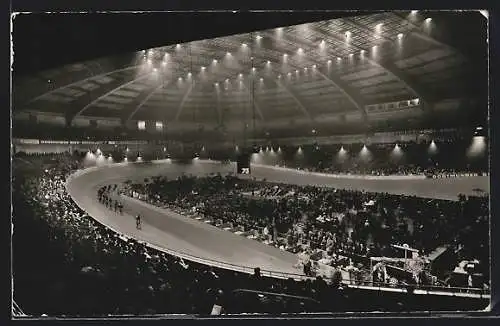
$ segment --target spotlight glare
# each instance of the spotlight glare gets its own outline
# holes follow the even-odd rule
[[[213,59],[213,63],[216,64],[217,64],[218,61],[215,59]]]
[[[425,19],[426,24],[427,23],[430,23],[432,20],[432,18],[429,18]]]
[[[403,34],[401,33],[400,33],[397,35],[398,39],[402,39],[403,38]]]
[[[411,13],[413,15],[417,14],[418,12],[418,10],[412,10]]]

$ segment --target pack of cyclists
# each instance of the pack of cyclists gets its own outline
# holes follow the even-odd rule
[[[111,193],[112,191],[116,191],[117,187],[116,185],[110,185],[101,187],[98,191],[97,196],[100,203],[105,205],[108,208],[113,210],[123,216],[123,209],[124,207],[122,203],[112,198]],[[137,214],[135,217],[136,229],[140,230],[142,227],[141,215]]]

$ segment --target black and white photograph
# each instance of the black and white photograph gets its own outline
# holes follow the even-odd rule
[[[481,10],[400,10],[395,11],[253,12],[221,11],[187,12],[14,13],[11,18],[11,97],[11,223],[12,319],[150,317],[188,316],[317,315],[483,312],[491,311],[490,140],[488,11]]]

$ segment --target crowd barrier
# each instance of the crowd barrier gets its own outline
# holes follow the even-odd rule
[[[427,177],[424,175],[389,175],[370,175],[344,174],[335,174],[315,172],[283,167],[268,165],[260,164],[256,164],[252,163],[251,166],[262,168],[271,169],[280,171],[291,172],[304,175],[312,175],[326,177],[330,178],[347,179],[377,180],[409,180],[424,179]]]

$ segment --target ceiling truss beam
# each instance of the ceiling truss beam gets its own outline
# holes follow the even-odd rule
[[[425,89],[425,87],[419,83],[413,78],[402,70],[389,60],[385,60],[381,58],[370,58],[366,55],[365,59],[373,65],[377,66],[384,70],[404,84],[414,95],[418,97],[423,105],[421,105],[422,110],[431,109],[435,101],[434,97],[429,90]],[[370,49],[363,49],[348,42],[343,38],[336,35],[328,34],[337,40],[358,51],[364,50],[368,52]],[[354,27],[367,32],[372,33],[374,32],[362,25],[349,19],[344,20]],[[393,41],[384,37],[385,42],[389,42],[393,43]]]
[[[141,93],[134,101],[135,102],[132,103],[137,104],[133,109],[134,110],[127,110],[125,114],[122,117],[123,124],[127,124],[133,117],[142,107],[157,91],[163,87],[167,86],[163,83],[158,86],[154,88],[149,89],[145,92]]]
[[[326,75],[322,73],[317,68],[317,72],[326,80],[330,82],[333,86],[341,91],[348,99],[350,101],[357,107],[361,114],[366,124],[368,122],[368,118],[366,112],[365,106],[365,102],[362,95],[353,88],[339,78],[331,75],[330,73]],[[322,63],[312,59],[313,58],[309,58],[309,61],[316,64],[321,65]],[[276,39],[273,35],[265,34],[269,37]]]
[[[101,95],[96,97],[82,108],[78,110],[78,111],[70,116],[71,121],[76,117],[83,114],[87,109],[106,97],[119,90],[132,84],[136,82],[147,78],[151,76],[152,74],[153,73],[148,73],[140,76],[124,83],[119,85],[120,86],[115,87]],[[106,87],[107,90],[110,87]]]
[[[194,87],[194,83],[192,81],[189,86],[185,92],[179,105],[177,109],[176,114],[174,120],[175,121],[177,122],[183,110],[185,103],[192,91]]]
[[[343,94],[359,111],[364,122],[366,125],[369,121],[368,115],[366,109],[366,104],[364,100],[362,95],[355,89],[351,87],[337,76],[335,74],[331,74],[327,72],[324,74],[320,69],[316,69],[316,72],[325,80],[329,82]]]
[[[289,94],[298,106],[306,118],[311,121],[314,122],[314,120],[311,116],[309,111],[303,103],[303,102],[294,91],[278,79],[273,80],[279,88],[280,87],[285,90],[286,93]]]
[[[137,69],[142,65],[133,65],[135,66],[130,66],[123,68],[110,71],[100,74],[91,76],[83,79],[80,79],[74,82],[58,87],[55,88],[45,92],[42,94],[30,100],[24,104],[25,106],[31,104],[36,101],[41,99],[45,96],[52,94],[60,90],[70,87],[76,87],[80,84],[85,82],[90,81],[96,78],[108,76],[116,73],[125,72],[131,70]]]
[[[245,83],[243,83],[243,85],[245,89],[248,93],[249,95],[249,99],[252,104],[252,100],[253,102],[254,107],[255,106],[256,113],[257,113],[260,119],[260,120],[265,121],[264,118],[258,99],[254,92],[253,96],[253,100],[252,97],[252,92],[249,86]]]

